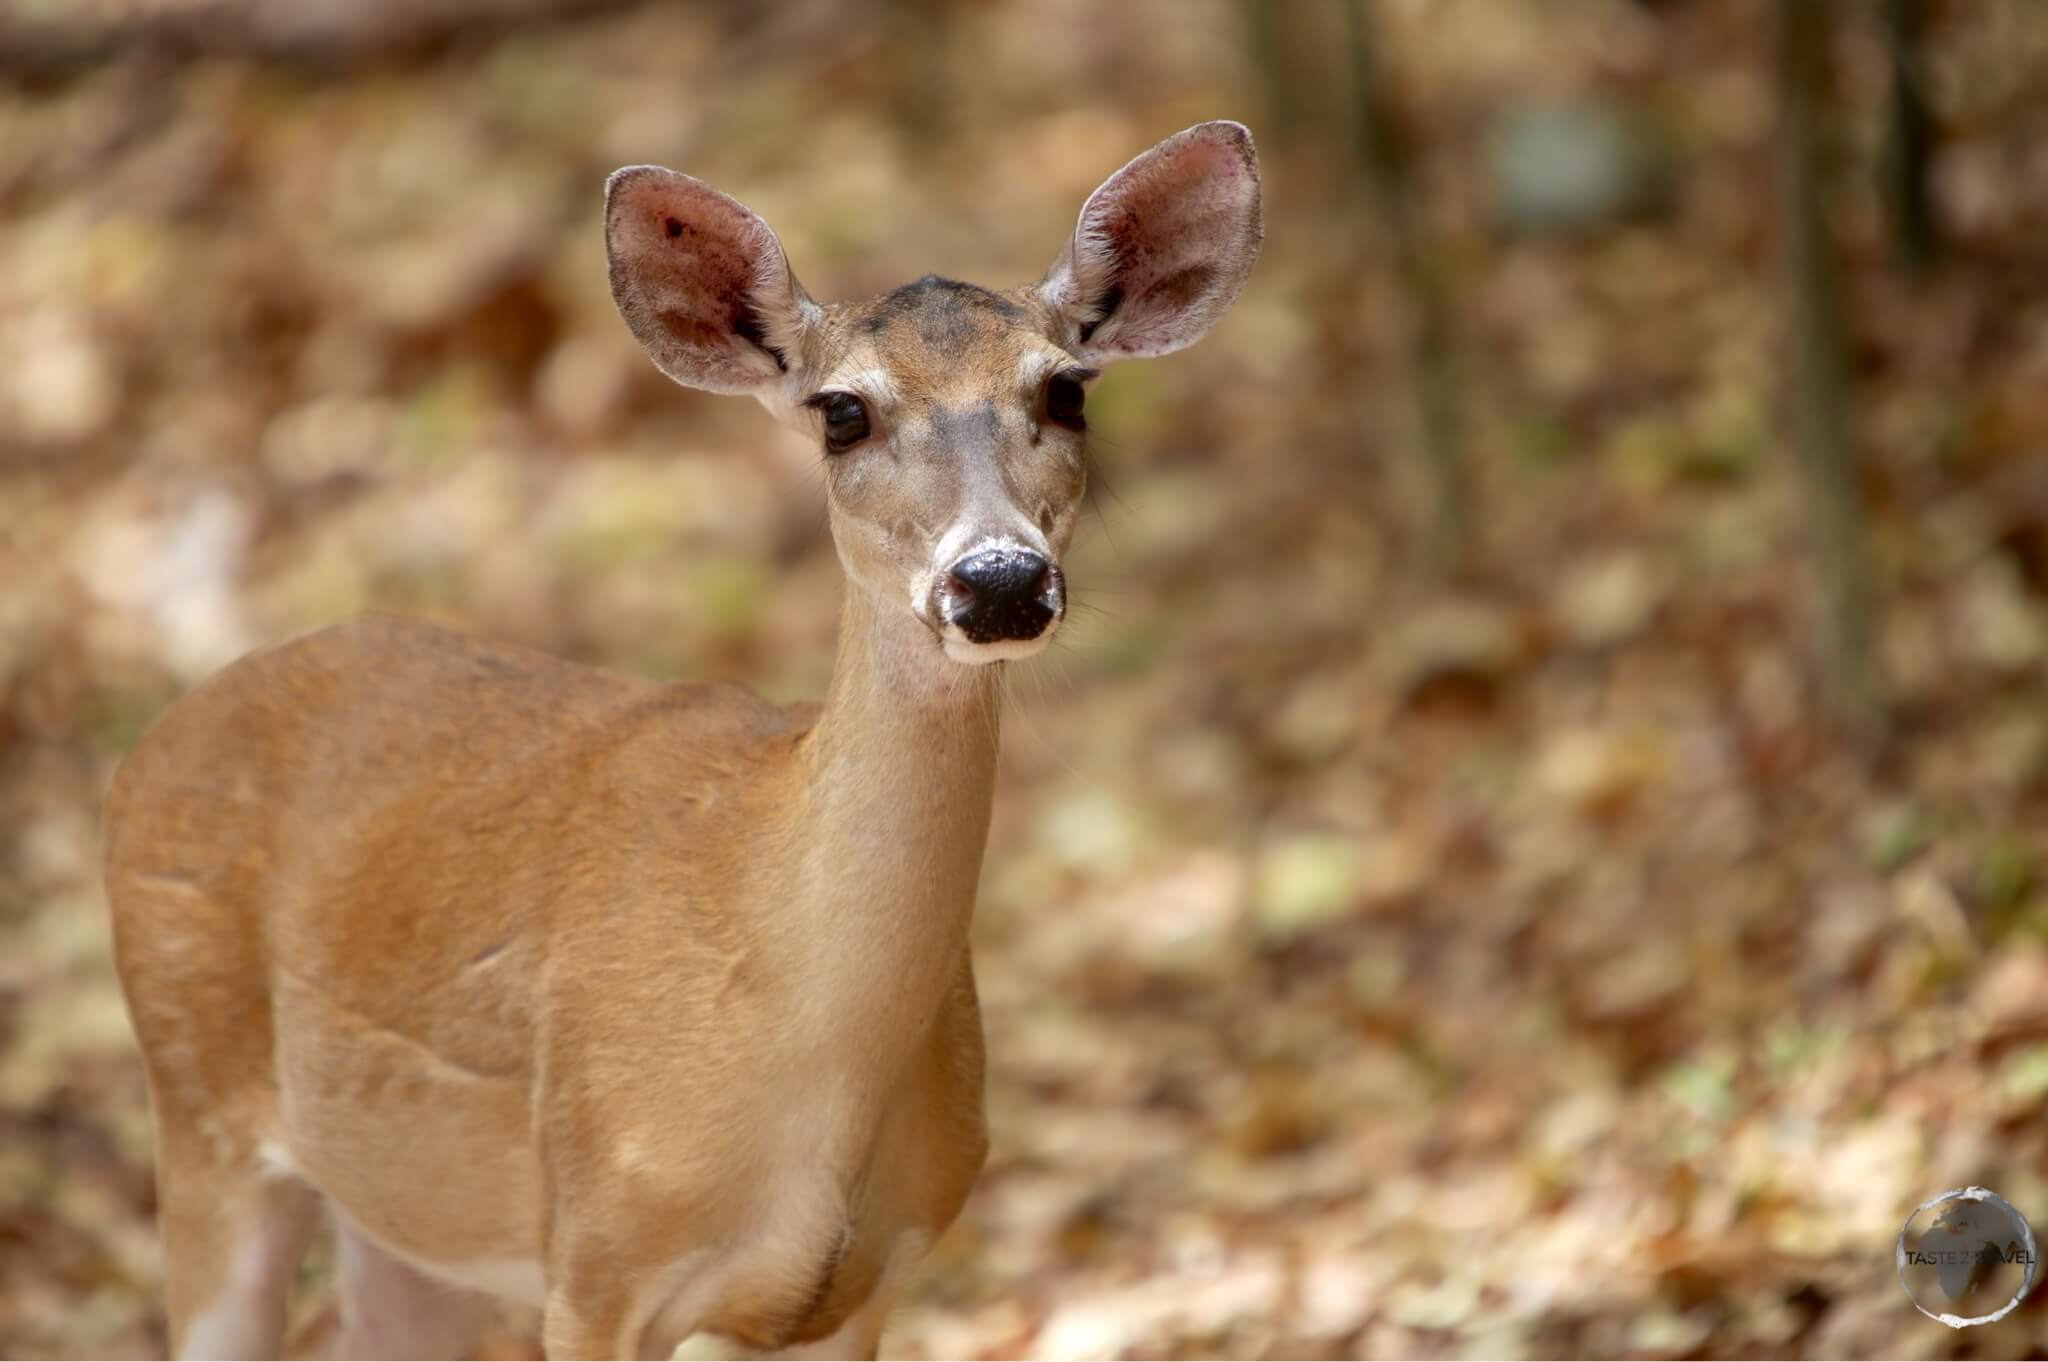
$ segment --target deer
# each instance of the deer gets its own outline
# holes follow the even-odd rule
[[[829,530],[845,577],[833,670],[822,702],[775,707],[735,684],[657,684],[398,616],[366,615],[248,654],[174,702],[119,764],[105,802],[105,867],[117,969],[142,1057],[152,1109],[170,1349],[179,1357],[277,1357],[284,1343],[289,1289],[314,1230],[331,1222],[339,1356],[457,1357],[505,1300],[536,1307],[550,1358],[663,1357],[696,1333],[787,1356],[871,1357],[905,1278],[959,1213],[985,1162],[984,1041],[968,935],[991,818],[1004,665],[1045,649],[1068,609],[1062,566],[1087,486],[1085,393],[1109,361],[1167,354],[1199,340],[1240,294],[1263,240],[1258,159],[1245,127],[1216,120],[1174,134],[1108,176],[1038,283],[999,291],[932,275],[864,301],[820,305],[800,285],[774,232],[741,203],[691,176],[645,164],[609,176],[603,218],[611,293],[652,364],[681,386],[753,398],[819,445]]]

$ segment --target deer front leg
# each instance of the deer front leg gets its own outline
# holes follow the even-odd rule
[[[549,1359],[623,1359],[640,1357],[640,1325],[632,1319],[631,1291],[617,1282],[607,1287],[573,1288],[565,1284],[551,1289],[544,1309],[542,1334],[545,1353]]]
[[[648,1274],[631,1261],[623,1243],[613,1242],[610,1253],[602,1243],[590,1242],[556,1258],[550,1269],[550,1287],[543,1313],[543,1346],[549,1359],[633,1359],[643,1356],[642,1338],[653,1309],[642,1301],[653,1292]]]
[[[878,1290],[833,1333],[812,1343],[796,1345],[776,1351],[771,1357],[797,1362],[807,1359],[838,1359],[871,1360],[878,1356],[881,1333],[894,1297],[894,1289],[886,1287]]]
[[[588,1245],[562,1257],[553,1273],[543,1318],[543,1344],[549,1359],[610,1358],[668,1358],[683,1339],[698,1331],[706,1314],[716,1303],[719,1285],[709,1254],[698,1250],[666,1261],[645,1262],[629,1252],[634,1236],[621,1231],[610,1236],[596,1235]]]
[[[289,1286],[318,1215],[318,1197],[306,1185],[264,1169],[252,1141],[186,1129],[173,1116],[159,1116],[159,1179],[172,1354],[181,1358],[276,1357],[283,1346]]]
[[[932,1245],[933,1235],[915,1228],[898,1235],[884,1271],[869,1297],[831,1334],[821,1339],[776,1350],[771,1357],[797,1362],[803,1359],[873,1359],[878,1357],[881,1338],[888,1315],[902,1287]]]

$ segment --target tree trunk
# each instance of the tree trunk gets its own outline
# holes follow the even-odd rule
[[[1462,407],[1446,290],[1440,268],[1422,240],[1406,152],[1394,129],[1381,83],[1373,9],[1378,0],[1353,0],[1346,8],[1353,81],[1356,150],[1362,180],[1380,222],[1402,314],[1408,372],[1426,501],[1422,519],[1424,556],[1433,570],[1448,573],[1459,569],[1468,553],[1471,530],[1470,486],[1464,460]]]
[[[1824,696],[1833,720],[1862,754],[1873,755],[1884,736],[1883,689],[1875,653],[1875,603],[1849,414],[1849,381],[1837,268],[1826,223],[1821,123],[1826,83],[1829,5],[1811,0],[1776,0],[1779,201],[1785,341],[1788,350],[1793,445],[1808,501],[1813,554],[1822,604],[1819,664]]]
[[[1289,143],[1302,126],[1301,74],[1295,61],[1289,20],[1285,5],[1276,0],[1239,0],[1238,8],[1251,65],[1261,87],[1274,143]]]
[[[1891,89],[1884,161],[1885,199],[1894,250],[1902,263],[1917,274],[1933,266],[1940,254],[1940,235],[1929,192],[1928,173],[1937,135],[1922,92],[1921,35],[1923,15],[1922,0],[1884,0],[1883,8],[1890,70]]]

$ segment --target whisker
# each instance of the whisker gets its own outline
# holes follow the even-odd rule
[[[1039,726],[1027,707],[1020,705],[1017,709],[1020,725],[1053,760],[1066,775],[1078,779],[1083,778],[1079,769],[1048,737],[1043,728]],[[1042,675],[1035,665],[1032,670],[1034,684],[1040,686],[1038,697],[1043,704]],[[1040,654],[1038,658],[1027,659],[1034,664],[1047,654]],[[1060,640],[1056,636],[1052,641],[1054,647],[1060,646]]]

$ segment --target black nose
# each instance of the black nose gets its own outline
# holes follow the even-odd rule
[[[956,563],[948,572],[946,616],[975,643],[1038,638],[1058,612],[1058,573],[1044,556],[1026,549],[1000,548],[981,551]]]

